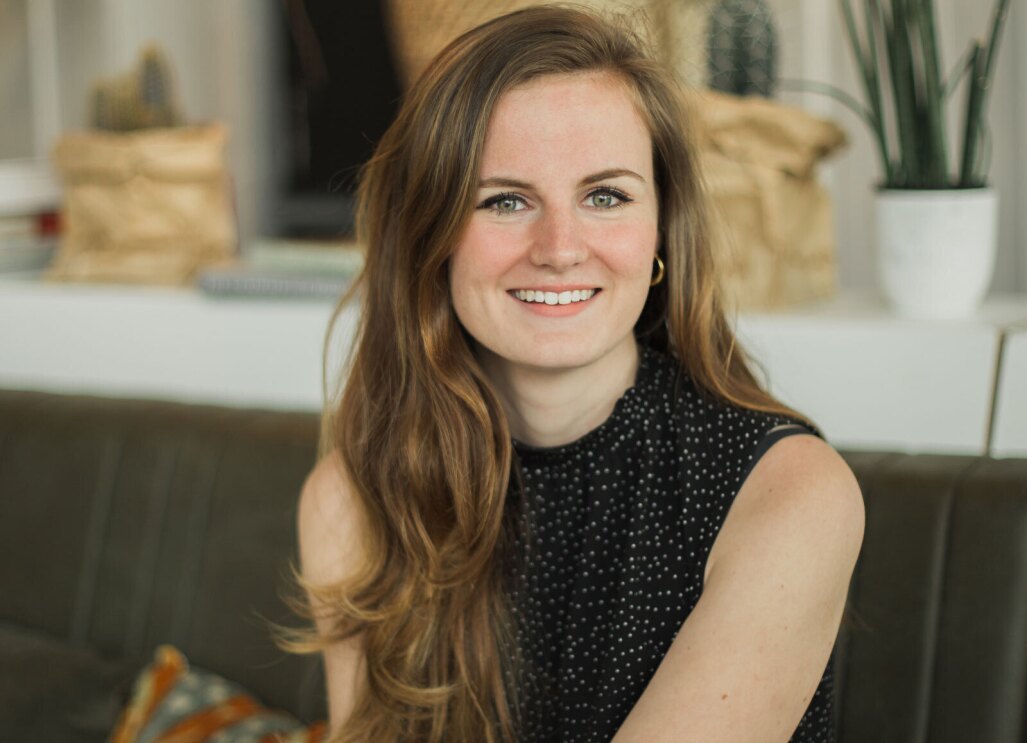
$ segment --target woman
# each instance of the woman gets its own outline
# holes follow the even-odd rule
[[[809,741],[830,739],[831,654],[863,528],[862,498],[851,472],[811,424],[773,399],[755,381],[724,317],[715,283],[695,153],[675,89],[632,34],[578,9],[550,7],[519,11],[478,27],[452,42],[422,74],[362,175],[359,226],[369,252],[362,280],[362,315],[344,393],[325,423],[321,460],[302,490],[299,519],[302,577],[319,634],[307,647],[324,651],[332,728],[338,741]]]

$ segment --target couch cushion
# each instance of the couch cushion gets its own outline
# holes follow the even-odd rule
[[[132,680],[144,664],[140,661],[105,657],[88,648],[79,647],[45,634],[4,623],[0,627],[0,730],[0,740],[40,743],[84,743],[105,741],[130,693]]]
[[[840,710],[842,740],[924,741],[929,724],[931,687],[937,634],[937,625],[952,500],[960,477],[976,461],[970,458],[892,455],[871,471],[856,469],[866,504],[866,533],[850,591],[850,605],[855,620],[840,639],[848,660],[838,671],[842,699]],[[890,721],[887,733],[879,730],[884,719]]]
[[[135,682],[133,695],[111,736],[110,743],[144,743],[148,741],[173,740],[177,743],[200,743],[211,740],[255,743],[259,741],[281,740],[290,743],[314,743],[322,739],[327,728],[324,720],[305,727],[292,717],[280,711],[265,707],[244,688],[230,680],[191,666],[186,658],[171,645],[163,645],[158,648],[153,660]]]
[[[839,742],[960,743],[966,741],[1025,742],[1024,692],[1027,687],[1027,459],[994,460],[970,457],[889,454],[883,455],[845,456],[859,478],[866,504],[866,535],[850,591],[851,621],[843,625],[838,644],[836,699],[839,703]]]
[[[980,460],[961,481],[953,505],[948,549],[938,623],[936,657],[932,693],[930,742],[955,743],[966,740],[1027,742],[1027,524],[1027,459]]]

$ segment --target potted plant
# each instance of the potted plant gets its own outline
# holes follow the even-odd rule
[[[933,0],[838,0],[865,99],[863,103],[828,84],[818,87],[854,110],[869,125],[883,174],[875,197],[879,278],[885,295],[901,314],[922,317],[949,317],[969,314],[981,303],[993,274],[997,232],[997,195],[987,178],[990,155],[986,115],[987,99],[1010,0],[995,0],[987,43],[975,39],[947,77],[942,76]],[[964,78],[967,82],[960,139],[951,158],[945,115],[948,101]]]

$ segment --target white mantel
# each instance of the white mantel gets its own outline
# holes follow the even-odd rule
[[[814,418],[837,448],[979,454],[989,450],[996,455],[1027,455],[1027,296],[993,297],[975,317],[957,321],[919,321],[897,318],[873,294],[848,292],[831,301],[778,313],[745,313],[736,321],[739,337],[754,358],[766,369],[771,389],[782,400]],[[192,289],[56,284],[9,276],[0,278],[0,388],[166,399],[235,406],[316,411],[322,406],[321,354],[332,301],[212,298]],[[337,361],[353,328],[355,313],[347,310],[339,322],[332,358]]]

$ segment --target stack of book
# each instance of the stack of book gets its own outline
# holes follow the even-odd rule
[[[52,259],[57,246],[57,238],[59,221],[55,212],[44,212],[37,214],[23,214],[0,216],[0,273],[37,272],[46,267]]]
[[[202,292],[213,296],[302,298],[317,299],[338,299],[363,267],[363,250],[351,241],[322,241],[287,239],[258,241],[245,247],[241,258],[233,265],[212,267],[201,271],[196,283]]]

